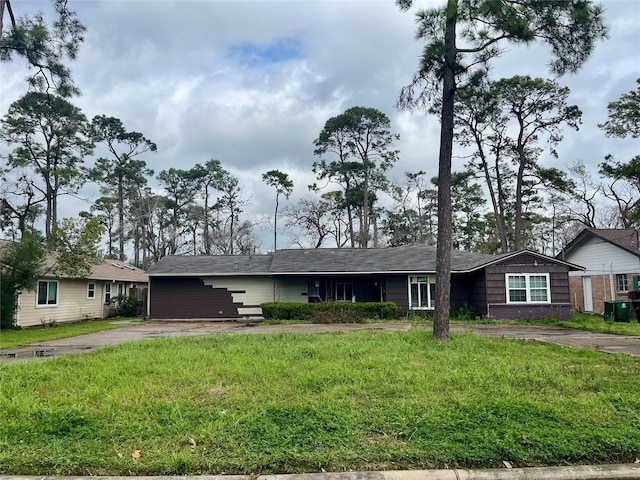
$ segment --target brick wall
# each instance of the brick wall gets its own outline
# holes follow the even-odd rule
[[[611,280],[613,280],[614,292],[614,296],[613,300],[629,300],[628,292],[617,292],[616,275],[612,276],[608,275],[592,275],[591,280],[593,307],[593,313],[604,314],[604,301],[612,301],[611,294]],[[584,302],[583,277],[570,277],[571,305],[574,310],[585,311]],[[627,274],[629,289],[633,288],[632,278],[635,274]]]

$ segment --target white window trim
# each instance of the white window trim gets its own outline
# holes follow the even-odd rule
[[[105,283],[104,285],[103,298],[103,303],[106,305],[110,304],[112,302],[110,302],[113,297],[111,290],[111,283]],[[107,300],[107,292],[109,295],[109,300]]]
[[[95,300],[96,298],[97,288],[97,284],[94,282],[88,282],[87,285],[87,299],[90,300]],[[90,295],[90,292],[93,292],[93,296]],[[93,285],[93,289],[90,288],[91,285]]]
[[[36,308],[52,308],[57,307],[59,303],[60,293],[59,282],[56,280],[38,280],[36,291],[35,300],[36,304]],[[48,296],[49,283],[56,283],[56,302],[53,304],[38,304],[39,290],[39,285],[44,282],[48,283],[47,284],[47,299]]]
[[[506,304],[551,304],[551,292],[550,277],[549,273],[505,273],[505,284]],[[509,276],[525,276],[525,283],[526,301],[511,301],[509,297]],[[530,301],[530,295],[531,290],[530,281],[530,277],[538,277],[542,276],[546,277],[546,283],[547,301]]]
[[[409,310],[424,310],[431,311],[435,310],[435,306],[432,307],[431,305],[435,305],[435,299],[431,299],[430,286],[431,284],[435,284],[435,277],[432,275],[425,274],[423,275],[412,275],[407,277],[408,282],[407,286],[408,292]],[[416,284],[424,283],[427,284],[427,290],[428,302],[427,302],[429,306],[425,307],[421,306],[412,306],[412,297],[411,292],[412,278],[422,278],[427,277],[427,282],[416,282]]]
[[[617,292],[624,293],[628,293],[629,291],[629,282],[628,275],[624,273],[620,274],[616,274],[616,286]],[[623,290],[620,289],[620,280],[619,282],[620,277],[624,277],[625,279],[626,286],[627,288]]]

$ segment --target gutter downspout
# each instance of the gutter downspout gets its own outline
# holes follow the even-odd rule
[[[614,301],[615,299],[615,295],[614,284],[613,279],[614,281],[612,262],[610,262],[610,271],[609,275],[610,281],[610,285],[611,301]]]

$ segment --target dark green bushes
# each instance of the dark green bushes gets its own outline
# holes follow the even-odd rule
[[[111,317],[132,317],[139,316],[142,312],[142,302],[134,297],[124,296],[119,296],[119,297],[112,299],[112,308],[109,315]]]
[[[269,302],[261,304],[263,316],[267,320],[305,320],[317,323],[360,323],[368,319],[389,320],[398,318],[398,306],[392,302],[337,302],[315,303],[277,302]]]

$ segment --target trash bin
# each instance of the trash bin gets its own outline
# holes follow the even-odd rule
[[[630,318],[631,302],[627,300],[618,300],[614,302],[615,304],[615,313],[614,320],[617,322],[630,322]]]
[[[604,319],[607,321],[612,321],[615,319],[616,305],[614,302],[610,302],[606,301],[604,303]]]
[[[615,300],[617,301],[605,302],[604,319],[609,321],[624,322],[630,322],[630,317],[631,301],[625,300]]]

